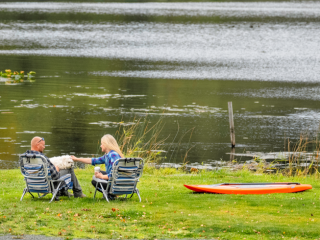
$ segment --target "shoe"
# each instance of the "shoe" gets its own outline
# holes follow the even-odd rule
[[[56,196],[65,196],[72,197],[75,195],[73,194],[72,194],[67,191],[62,191],[64,192],[59,191]]]
[[[117,199],[117,195],[108,195],[108,199],[112,201]]]
[[[67,191],[67,195],[66,193],[65,196],[72,197],[74,197],[74,194],[72,194],[68,192]]]
[[[60,200],[58,196],[56,195],[54,199],[54,201],[59,201]]]
[[[76,195],[76,196],[73,197],[75,198],[86,198],[87,197],[83,192],[80,196]]]

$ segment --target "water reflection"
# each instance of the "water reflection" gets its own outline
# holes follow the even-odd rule
[[[251,28],[245,23],[238,23],[236,27],[229,24],[166,24],[153,22],[142,24],[137,23],[89,24],[75,24],[41,23],[36,25],[31,23],[18,23],[4,24],[0,29],[2,37],[1,45],[11,50],[0,50],[2,54],[42,55],[59,56],[90,57],[117,59],[172,62],[159,66],[155,62],[152,68],[141,66],[137,70],[92,72],[93,75],[124,77],[186,79],[222,79],[292,81],[318,82],[320,60],[315,53],[320,52],[320,48],[317,40],[320,32],[318,23],[286,23],[278,24],[262,23]],[[10,34],[13,30],[14,35]]]
[[[302,2],[304,3],[294,2],[243,2],[245,3],[235,2],[196,3],[192,2],[182,3],[125,3],[43,3],[4,3],[0,4],[0,8],[10,12],[25,12],[56,13],[64,12],[69,13],[89,13],[98,14],[127,15],[145,15],[156,16],[160,15],[171,16],[205,16],[238,17],[276,17],[285,16],[289,18],[297,18],[301,17],[306,18],[316,18],[320,16],[319,10],[320,6],[319,2],[315,1]]]
[[[45,138],[48,145],[46,152],[50,157],[66,154],[74,154],[89,157],[100,154],[98,140],[105,133],[115,134],[119,126],[132,125],[137,118],[148,118],[151,124],[162,118],[165,124],[161,137],[169,139],[163,146],[164,162],[177,164],[183,162],[187,150],[190,167],[203,163],[213,166],[237,157],[248,150],[267,152],[284,150],[284,139],[298,140],[301,132],[308,132],[312,138],[316,136],[320,118],[319,98],[320,50],[318,39],[320,32],[320,2],[228,3],[24,3],[0,3],[0,66],[14,70],[37,71],[36,81],[6,84],[8,79],[0,79],[0,168],[17,167],[17,154],[29,149],[29,142],[35,134]],[[235,150],[229,157],[230,147],[227,107],[228,100],[233,102],[237,144]],[[191,138],[185,133],[194,128]],[[174,139],[182,139],[179,143]]]

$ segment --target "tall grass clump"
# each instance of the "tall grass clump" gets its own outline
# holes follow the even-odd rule
[[[145,165],[152,173],[155,167],[166,159],[166,162],[170,162],[172,158],[177,159],[182,157],[183,164],[178,170],[178,172],[185,170],[185,166],[187,162],[187,156],[192,147],[186,148],[185,152],[180,150],[182,141],[190,132],[189,141],[189,145],[193,130],[191,129],[185,133],[178,139],[176,138],[179,134],[179,125],[174,137],[169,142],[170,134],[165,136],[161,133],[165,125],[162,118],[155,123],[151,123],[147,117],[143,119],[133,119],[133,124],[128,126],[121,125],[115,135],[116,139],[117,139],[121,150],[126,157],[140,157],[144,159]],[[172,174],[176,173],[175,169],[164,168],[162,174]],[[178,152],[183,154],[180,156],[177,155]],[[166,158],[168,153],[170,153],[170,157]]]
[[[318,137],[312,138],[307,134],[301,134],[299,140],[296,142],[291,142],[288,138],[287,145],[287,152],[285,153],[287,157],[288,167],[281,172],[288,176],[300,176],[305,175],[314,174],[319,177],[319,161],[320,143]]]
[[[128,126],[120,126],[116,134],[116,140],[117,138],[121,150],[126,157],[140,157],[144,159],[145,163],[158,163],[161,159],[161,152],[164,152],[164,144],[167,138],[160,138],[160,134],[164,126],[162,119],[161,119],[154,124],[150,124],[149,120],[146,118],[144,119],[134,119],[135,124]]]
[[[268,152],[264,155],[253,155],[253,159],[245,163],[239,163],[235,160],[230,160],[227,167],[235,171],[242,170],[247,170],[256,172],[257,174],[268,173],[274,173],[277,175],[281,175],[289,177],[302,176],[313,175],[317,178],[320,178],[319,168],[319,164],[320,142],[318,137],[313,137],[308,134],[301,134],[297,141],[290,141],[290,139],[285,139],[285,144],[284,151],[280,153],[272,152],[270,154],[274,155],[275,159],[274,161],[266,161],[271,158]],[[318,136],[320,132],[318,132],[317,135]]]

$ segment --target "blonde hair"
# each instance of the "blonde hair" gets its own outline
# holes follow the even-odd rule
[[[111,150],[113,150],[117,152],[121,157],[122,158],[125,156],[122,153],[116,140],[112,135],[108,134],[104,135],[101,139],[101,144],[105,147]]]

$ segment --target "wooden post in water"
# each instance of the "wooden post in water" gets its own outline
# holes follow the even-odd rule
[[[235,147],[233,147],[231,148],[230,157],[230,162],[234,160],[235,160]]]
[[[233,112],[232,102],[228,102],[229,117],[230,133],[231,143],[231,147],[234,148],[235,146],[235,131],[234,127]]]

